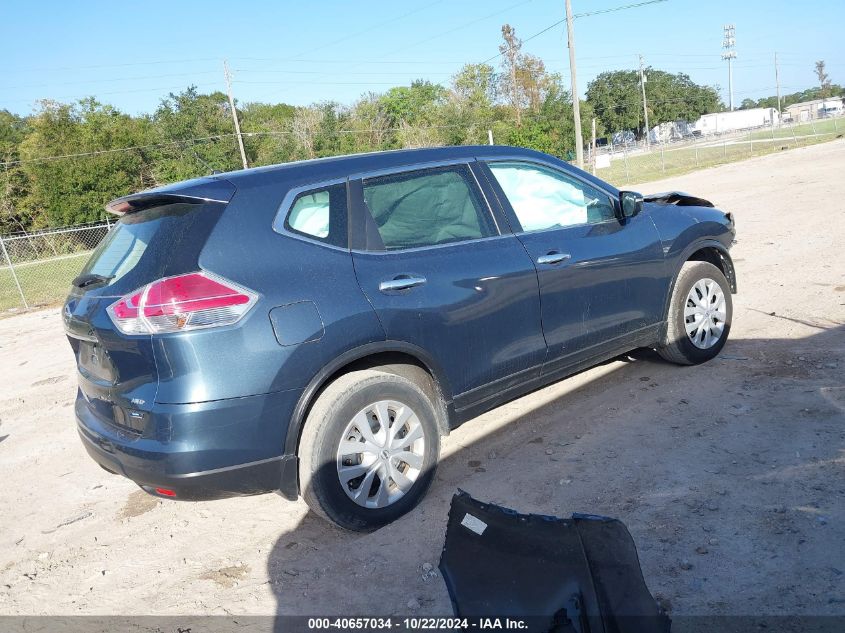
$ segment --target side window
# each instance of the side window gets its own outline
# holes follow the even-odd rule
[[[522,227],[525,232],[604,222],[615,218],[613,201],[607,194],[586,183],[557,171],[533,164],[513,162],[493,162],[488,165],[508,199]]]
[[[288,231],[337,246],[346,246],[347,240],[346,215],[346,189],[345,184],[337,184],[325,188],[299,193],[288,208],[283,227]]]
[[[497,233],[488,210],[480,199],[474,182],[466,166],[450,166],[367,179],[363,183],[364,200],[374,221],[386,249],[390,250],[428,246],[491,236]]]

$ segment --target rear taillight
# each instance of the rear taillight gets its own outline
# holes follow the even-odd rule
[[[257,298],[256,294],[229,281],[206,272],[198,272],[158,280],[123,297],[108,308],[109,316],[118,329],[125,334],[150,334],[186,331],[234,324],[247,313]]]

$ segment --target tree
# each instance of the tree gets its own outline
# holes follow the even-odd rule
[[[782,105],[784,108],[796,103],[823,98],[835,97],[841,97],[845,96],[845,87],[837,84],[828,83],[827,90],[827,97],[823,97],[822,88],[818,87],[809,88],[805,90],[785,95],[782,96]],[[778,104],[778,100],[776,95],[773,95],[761,98],[756,101],[756,107],[767,107],[777,108]]]
[[[142,149],[124,150],[148,145],[152,139],[149,119],[135,118],[120,112],[112,106],[99,103],[92,97],[71,104],[62,104],[50,101],[40,101],[38,112],[29,120],[30,131],[20,145],[20,154],[30,189],[24,204],[35,219],[36,226],[51,225],[68,225],[101,220],[105,215],[104,205],[111,199],[145,187],[143,176],[146,157]],[[73,153],[85,154],[73,159],[43,160],[42,158]]]
[[[516,36],[515,29],[508,24],[504,24],[501,29],[504,43],[499,46],[500,53],[503,57],[502,65],[505,71],[502,76],[503,92],[508,95],[510,105],[515,114],[517,127],[521,125],[522,100],[518,82],[518,60],[523,42]]]
[[[390,88],[379,100],[380,105],[383,109],[389,120],[391,127],[398,127],[402,121],[411,125],[424,125],[434,123],[437,117],[437,109],[446,103],[448,93],[444,87],[426,80],[415,80],[408,86]]]
[[[499,48],[502,58],[503,73],[500,75],[501,93],[506,95],[510,106],[515,116],[517,126],[522,125],[523,110],[529,110],[536,115],[539,111],[557,79],[548,73],[542,60],[535,56],[522,52],[522,41],[516,37],[515,29],[506,23],[502,28],[504,42]]]
[[[351,132],[347,137],[353,151],[373,151],[392,148],[391,141],[390,117],[380,99],[380,95],[370,92],[353,105],[349,114],[349,124]]]
[[[0,110],[0,163],[4,163],[0,168],[0,233],[24,230],[32,225],[34,219],[25,207],[24,202],[28,194],[29,184],[21,164],[17,162],[20,158],[19,145],[28,132],[27,124],[24,119],[13,114],[7,110]]]
[[[830,94],[831,82],[829,76],[826,72],[825,60],[820,60],[815,62],[815,70],[819,83],[821,89],[820,94],[820,98],[827,98]]]
[[[447,103],[443,105],[440,119],[443,124],[439,137],[443,144],[452,145],[486,143],[487,131],[492,125],[496,117],[497,77],[492,66],[485,64],[468,64],[461,68],[452,78]]]
[[[466,64],[453,76],[451,82],[452,96],[459,101],[473,106],[478,109],[488,109],[494,104],[497,98],[497,78],[494,68],[487,64]]]
[[[650,125],[654,126],[664,122],[680,120],[693,121],[703,114],[716,111],[722,107],[718,92],[714,87],[698,85],[685,73],[674,74],[650,68],[644,70],[647,78],[646,89]],[[602,73],[588,84],[586,96],[607,132],[643,129],[642,101],[639,72],[634,70],[620,70]]]
[[[298,108],[292,122],[292,130],[294,139],[298,148],[304,154],[303,158],[312,159],[316,157],[315,150],[316,137],[324,114],[316,108]]]
[[[297,108],[283,103],[279,104],[248,103],[238,108],[242,120],[241,125],[243,129],[257,134],[253,136],[245,136],[244,141],[251,164],[264,165],[286,162],[294,159],[296,148],[291,132],[292,123]]]
[[[234,133],[227,95],[219,91],[204,95],[197,92],[196,87],[192,86],[178,94],[170,93],[161,103],[152,118],[158,142],[167,145],[155,151],[155,163],[154,178],[156,182],[171,182],[208,174],[214,170],[227,171],[241,168],[237,140]],[[243,133],[250,131],[242,128]]]
[[[507,144],[533,149],[569,159],[574,154],[575,140],[573,110],[571,93],[564,88],[561,78],[556,75],[550,75],[551,81],[536,117],[524,118],[522,126],[516,126],[505,121],[496,126],[495,132],[498,137],[503,138]],[[589,139],[591,132],[591,120],[594,115],[592,108],[588,102],[581,101],[582,125],[582,136]],[[600,123],[596,133],[602,134],[603,130]]]

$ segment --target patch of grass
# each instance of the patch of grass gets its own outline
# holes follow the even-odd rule
[[[622,188],[629,184],[647,182],[687,173],[701,169],[734,162],[787,149],[817,144],[835,139],[841,133],[845,133],[845,121],[837,121],[835,129],[833,119],[815,123],[815,136],[809,124],[796,126],[794,139],[791,128],[775,129],[774,141],[769,130],[756,132],[722,142],[704,140],[679,148],[664,148],[662,154],[659,146],[654,146],[650,152],[623,157],[619,156],[613,159],[609,168],[597,170],[596,175],[617,187]]]
[[[752,132],[751,136],[753,140],[792,139],[804,136],[810,136],[819,134],[824,135],[833,135],[841,133],[845,134],[845,119],[839,119],[829,118],[788,127],[766,128]]]
[[[30,307],[54,304],[62,301],[68,293],[71,280],[78,275],[90,255],[90,250],[68,256],[18,264],[14,268],[19,282]],[[2,266],[0,270],[0,312],[6,312],[13,308],[24,308],[22,301],[13,277],[8,266]]]

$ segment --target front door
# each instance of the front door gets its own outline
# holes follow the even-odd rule
[[[630,339],[654,327],[662,320],[667,279],[658,233],[646,213],[620,222],[616,212],[617,201],[605,191],[574,174],[546,165],[515,161],[490,162],[487,174],[500,187],[498,191],[516,232],[536,266],[540,286],[542,321],[549,354],[546,372],[553,372],[561,367]]]
[[[349,182],[353,218],[359,216],[366,239],[352,253],[359,284],[380,318],[388,339],[412,343],[427,352],[439,366],[457,403],[476,404],[506,387],[539,375],[546,351],[540,319],[538,285],[535,269],[522,244],[512,233],[502,232],[467,162],[380,175]]]

